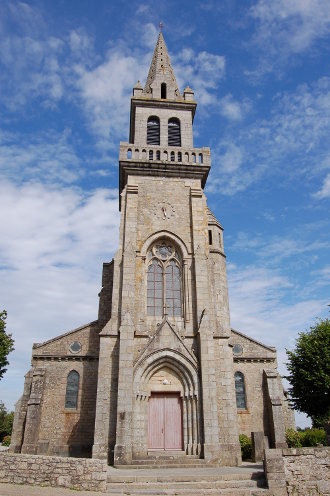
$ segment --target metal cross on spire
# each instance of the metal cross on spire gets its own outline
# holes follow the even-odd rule
[[[159,27],[161,33],[162,32],[163,24],[161,20],[159,23]]]

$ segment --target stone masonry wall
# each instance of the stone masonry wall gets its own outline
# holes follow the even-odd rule
[[[77,490],[106,491],[107,466],[105,462],[99,460],[55,457],[47,456],[15,454],[0,453],[0,481],[7,483],[42,485],[58,487],[64,487]]]
[[[265,450],[265,468],[271,496],[325,496],[330,495],[330,472],[329,468],[330,462],[330,447],[320,447],[320,448],[278,449]]]

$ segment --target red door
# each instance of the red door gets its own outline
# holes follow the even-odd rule
[[[172,450],[182,450],[182,402],[179,394],[161,393],[153,393],[149,400],[149,412],[148,435],[149,439],[148,444],[149,449]]]

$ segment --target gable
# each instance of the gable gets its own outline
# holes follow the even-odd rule
[[[233,355],[234,359],[258,359],[267,358],[276,359],[276,350],[274,347],[268,346],[238,331],[231,329],[231,336],[229,341],[229,345],[233,348]],[[234,353],[234,345],[240,345],[242,349],[241,353]]]
[[[100,328],[97,321],[92,322],[42,343],[35,343],[33,346],[32,357],[35,358],[42,356],[60,357],[71,356],[98,356],[99,352],[99,334]],[[81,349],[77,351],[71,351],[70,346],[74,343],[80,343]]]

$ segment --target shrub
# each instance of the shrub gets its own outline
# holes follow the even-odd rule
[[[250,438],[244,434],[240,434],[239,437],[239,439],[241,447],[242,458],[244,461],[247,460],[251,460],[252,456],[252,443],[251,438]]]
[[[11,437],[12,436],[8,435],[4,437],[2,441],[2,446],[9,446],[11,442]]]
[[[301,441],[301,432],[298,432],[291,428],[290,428],[286,430],[286,441],[288,445],[289,448],[298,448],[302,446]]]
[[[319,444],[325,445],[327,444],[326,439],[326,433],[324,429],[322,428],[308,428],[303,431],[300,434],[301,441],[301,445],[305,447],[314,447],[318,445]]]

